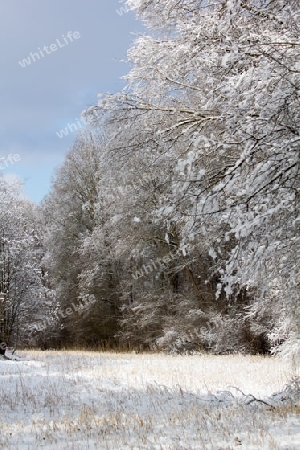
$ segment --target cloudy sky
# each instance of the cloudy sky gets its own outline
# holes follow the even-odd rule
[[[1,95],[0,112],[0,170],[7,178],[12,179],[17,175],[25,180],[24,190],[27,197],[39,203],[49,190],[52,176],[56,167],[62,164],[65,155],[72,144],[76,133],[69,130],[69,124],[75,123],[80,126],[80,115],[83,110],[97,102],[97,94],[121,90],[124,84],[120,78],[128,71],[129,67],[125,62],[127,49],[137,33],[142,32],[142,27],[132,12],[121,11],[122,4],[116,0],[0,0],[0,35],[1,39],[0,54],[1,59],[0,88]],[[62,129],[68,130],[68,135],[60,138],[58,135]]]

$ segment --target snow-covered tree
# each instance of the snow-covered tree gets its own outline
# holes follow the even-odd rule
[[[195,249],[206,249],[213,261],[211,273],[220,278],[216,295],[224,293],[230,298],[247,291],[252,300],[248,315],[249,333],[257,336],[265,334],[276,343],[288,339],[297,347],[299,338],[299,223],[299,92],[300,74],[299,1],[267,0],[234,0],[212,1],[190,0],[128,0],[128,5],[134,10],[151,32],[136,39],[128,54],[132,67],[127,77],[128,87],[124,92],[99,98],[99,105],[88,110],[88,116],[97,124],[105,125],[115,152],[126,154],[135,162],[137,157],[148,167],[163,167],[171,180],[165,187],[151,213],[152,223],[159,222],[161,231],[176,225],[179,246],[193,245]],[[254,320],[261,317],[260,327]]]
[[[79,135],[73,147],[69,152],[63,165],[58,171],[53,182],[52,190],[43,205],[43,213],[46,224],[46,230],[44,241],[46,252],[44,262],[49,282],[49,286],[54,292],[53,302],[52,323],[44,323],[49,335],[54,334],[67,344],[96,344],[112,337],[116,334],[116,316],[113,291],[114,281],[105,234],[102,230],[105,216],[105,211],[102,207],[99,191],[101,173],[100,169],[102,148],[105,144],[101,136],[88,130]]]
[[[38,219],[38,208],[20,197],[20,186],[8,184],[0,176],[0,261],[1,265],[0,270],[1,291],[4,299],[1,309],[1,338],[8,344],[18,344],[25,345],[29,343],[31,326],[39,316],[45,314],[46,310],[45,290],[42,264],[43,250],[41,242],[41,230]]]

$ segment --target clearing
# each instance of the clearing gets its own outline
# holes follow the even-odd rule
[[[286,390],[287,382],[293,378],[295,387],[299,387],[296,367],[276,358],[256,356],[212,356],[208,355],[176,356],[157,354],[126,354],[74,351],[53,352],[26,351],[20,353],[22,361],[0,361],[0,381],[1,393],[0,416],[0,449],[11,450],[39,449],[71,450],[100,449],[191,450],[268,449],[291,450],[300,449],[300,409],[299,392]]]

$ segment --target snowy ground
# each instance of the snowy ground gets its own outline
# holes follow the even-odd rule
[[[122,354],[83,352],[22,352],[23,361],[0,361],[0,383],[1,391],[0,418],[0,448],[9,450],[28,449],[65,449],[70,450],[101,449],[173,449],[208,449],[212,450],[245,449],[269,449],[292,450],[300,449],[300,407],[299,398],[291,397],[288,392],[272,397],[275,392],[282,391],[288,380],[297,375],[294,368],[277,359],[248,356],[179,356]],[[268,403],[258,402],[248,393]]]

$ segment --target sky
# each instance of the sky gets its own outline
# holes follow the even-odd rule
[[[129,71],[129,66],[126,62],[127,51],[137,34],[143,32],[142,24],[136,20],[133,11],[126,12],[124,5],[116,0],[0,0],[0,68],[0,172],[10,181],[19,176],[24,182],[24,196],[38,204],[49,192],[55,169],[61,165],[76,136],[75,124],[79,130],[83,123],[80,117],[83,110],[97,103],[97,97],[99,93],[115,92],[121,90],[125,84],[121,77]],[[60,130],[65,130],[64,136]]]

